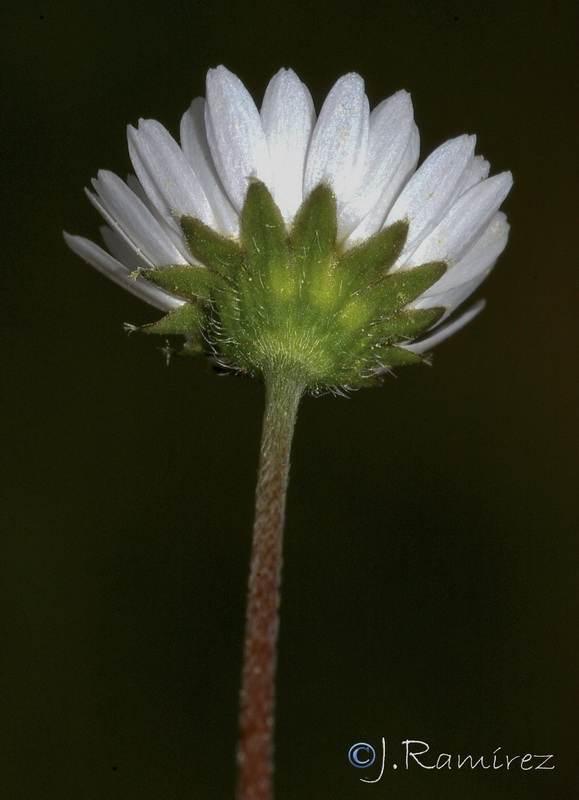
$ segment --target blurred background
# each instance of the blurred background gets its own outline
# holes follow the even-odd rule
[[[201,2],[174,0],[30,0],[3,4],[2,88],[3,126],[2,229],[2,447],[0,795],[13,800],[221,800],[234,797],[237,704],[252,507],[263,399],[259,383],[217,376],[203,360],[176,360],[167,367],[155,340],[124,334],[122,324],[152,322],[157,313],[108,282],[65,248],[61,229],[96,238],[100,220],[82,192],[99,168],[128,172],[125,126],[143,116],[161,120],[173,133],[193,97],[204,93],[205,70],[222,62],[241,77],[258,101],[279,66],[294,67],[319,105],[337,77],[352,69],[363,74],[372,106],[401,87],[411,91],[422,139],[422,158],[450,136],[475,132],[494,173],[511,168],[516,184],[505,206],[512,228],[510,244],[480,293],[489,305],[469,327],[436,350],[433,368],[403,368],[382,387],[347,398],[305,398],[297,426],[288,509],[279,665],[276,774],[277,798],[429,800],[433,798],[572,799],[576,783],[573,708],[577,663],[576,346],[576,174],[577,72],[574,3],[440,1]],[[435,764],[437,754],[554,754],[555,770],[475,770],[404,768],[402,740],[417,739],[431,746],[424,763]],[[379,752],[373,769],[355,770],[347,761],[348,748],[365,741]],[[382,736],[387,748],[385,775],[373,786],[360,781],[378,777]]]

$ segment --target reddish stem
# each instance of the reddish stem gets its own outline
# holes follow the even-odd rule
[[[240,726],[241,730],[237,757],[239,770],[238,787],[238,800],[273,800],[273,752],[275,677],[279,598],[282,558],[282,546],[290,451],[298,404],[303,392],[303,384],[293,376],[279,370],[266,381],[266,405],[263,424],[249,583],[244,659],[242,676]]]

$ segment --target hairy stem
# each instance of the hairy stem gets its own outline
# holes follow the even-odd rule
[[[273,800],[272,776],[273,772],[274,692],[279,599],[282,558],[282,546],[290,451],[298,404],[304,390],[301,378],[279,369],[266,377],[266,400],[260,456],[249,585],[241,695],[240,740],[238,751],[238,800]]]

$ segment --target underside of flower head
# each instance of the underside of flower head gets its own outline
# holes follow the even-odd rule
[[[422,357],[396,345],[411,340],[432,326],[446,312],[443,307],[410,310],[407,306],[443,275],[447,268],[445,262],[433,262],[408,269],[390,272],[407,239],[408,223],[396,222],[356,247],[345,251],[337,242],[336,197],[328,187],[320,185],[304,201],[288,233],[281,213],[264,184],[256,180],[249,188],[242,212],[239,242],[223,237],[195,218],[183,217],[180,222],[192,254],[204,266],[178,265],[144,271],[144,278],[188,302],[145,330],[152,333],[188,334],[199,328],[205,335],[189,342],[186,350],[208,349],[227,367],[259,377],[282,368],[300,375],[306,387],[315,391],[334,386],[357,387],[367,384],[384,368],[419,362]]]
[[[400,91],[370,111],[361,77],[351,72],[334,84],[317,118],[309,91],[291,70],[281,70],[268,85],[260,111],[239,79],[222,66],[207,73],[207,99],[196,98],[182,119],[179,145],[158,122],[142,119],[137,129],[129,128],[129,149],[136,176],[124,182],[111,172],[101,171],[88,196],[107,222],[102,234],[109,253],[84,238],[65,235],[73,250],[121,285],[169,314],[143,331],[187,336],[184,352],[208,352],[227,368],[259,376],[281,366],[298,370],[309,388],[367,385],[393,366],[419,362],[426,351],[470,320],[480,304],[453,321],[447,319],[487,275],[507,241],[508,225],[499,208],[513,181],[508,172],[488,179],[489,163],[474,154],[475,137],[461,135],[437,148],[416,171],[419,138],[408,93]]]

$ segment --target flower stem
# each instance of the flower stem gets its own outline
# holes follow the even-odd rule
[[[279,369],[266,377],[266,401],[261,444],[247,607],[244,660],[242,676],[240,726],[240,741],[237,755],[239,772],[238,800],[273,800],[272,776],[273,772],[274,690],[283,533],[290,450],[299,402],[304,390],[303,380],[290,372]]]

